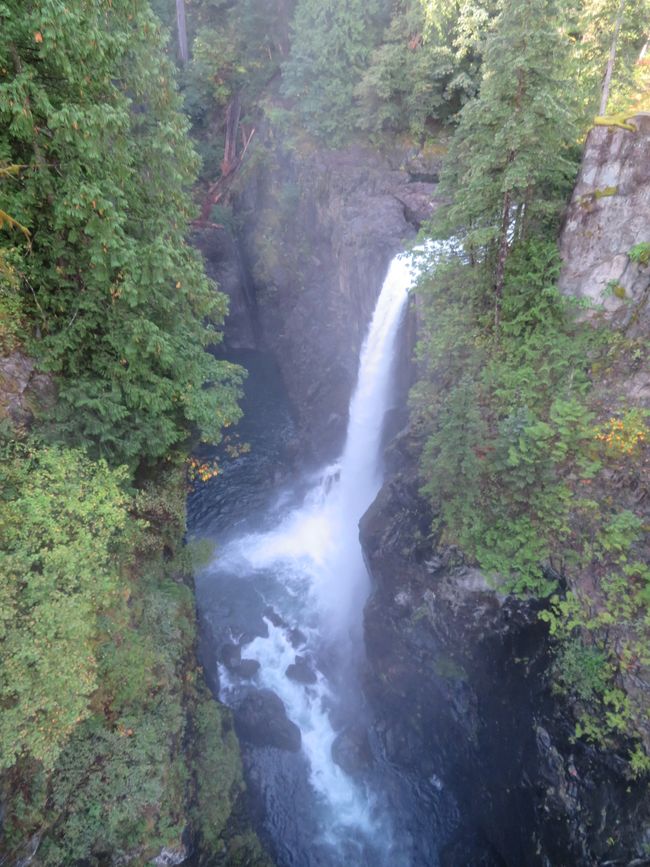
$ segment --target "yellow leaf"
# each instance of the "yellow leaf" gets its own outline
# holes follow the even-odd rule
[[[0,165],[0,177],[6,177],[15,176],[19,174],[20,170],[27,167],[25,164],[10,164],[8,165]]]

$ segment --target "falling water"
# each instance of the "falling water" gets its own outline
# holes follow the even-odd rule
[[[267,812],[272,812],[270,834],[275,840],[279,864],[407,864],[409,859],[400,855],[380,791],[360,775],[348,776],[332,759],[332,746],[341,728],[363,710],[358,671],[363,660],[362,612],[370,587],[358,537],[358,522],[381,487],[381,444],[384,417],[391,404],[391,387],[397,335],[415,269],[411,257],[402,255],[391,261],[360,356],[358,380],[351,402],[346,442],[340,461],[320,471],[300,506],[290,509],[281,503],[271,530],[241,535],[226,544],[200,582],[218,582],[241,593],[254,591],[264,603],[265,634],[243,642],[245,657],[261,664],[251,685],[272,690],[282,699],[288,716],[301,729],[307,795],[286,791],[300,770],[276,749],[274,763],[259,750],[259,769],[270,778],[265,787]],[[236,707],[251,686],[221,666],[221,698]],[[295,682],[285,672],[296,659],[296,650],[311,669],[313,683]],[[292,839],[292,825],[305,820],[296,818],[307,797],[314,830],[296,829]]]

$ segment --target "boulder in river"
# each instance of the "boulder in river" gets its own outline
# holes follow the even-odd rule
[[[366,729],[360,726],[351,726],[340,732],[332,744],[331,753],[333,761],[349,775],[357,774],[370,765],[373,760]]]
[[[236,670],[240,677],[247,679],[253,678],[260,668],[260,664],[257,660],[246,658],[242,658]]]
[[[297,682],[308,685],[316,683],[317,677],[308,659],[304,656],[296,655],[294,663],[288,666],[285,673],[287,677]]]
[[[307,640],[305,635],[299,628],[295,627],[289,631],[288,635],[291,645],[296,649],[306,644]]]
[[[231,671],[235,671],[238,669],[241,662],[241,648],[233,643],[226,643],[221,648],[219,656],[222,663]]]
[[[252,678],[260,668],[260,664],[257,660],[241,657],[241,647],[231,643],[227,643],[222,646],[220,653],[220,659],[229,671],[243,678],[248,679]]]
[[[297,725],[289,720],[282,700],[270,689],[253,690],[246,696],[235,712],[235,723],[237,732],[240,738],[255,746],[270,746],[294,752],[300,751],[301,745],[301,732]]]

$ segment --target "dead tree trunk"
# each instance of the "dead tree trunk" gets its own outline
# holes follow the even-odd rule
[[[601,93],[601,99],[599,111],[600,116],[606,115],[613,72],[616,56],[618,39],[622,22],[623,14],[625,6],[625,0],[621,0],[617,16],[606,70]]]
[[[184,0],[176,0],[177,35],[178,39],[178,54],[181,65],[187,64],[189,57],[188,44],[186,26],[186,20]]]
[[[240,127],[241,101],[239,96],[235,95],[227,107],[226,116],[226,130],[224,148],[224,155],[220,167],[221,173],[215,182],[211,184],[203,201],[200,216],[193,224],[198,227],[212,225],[209,221],[212,208],[222,199],[227,192],[241,164],[255,132],[254,128],[247,134],[242,130],[242,148],[241,153],[237,154],[237,140]]]

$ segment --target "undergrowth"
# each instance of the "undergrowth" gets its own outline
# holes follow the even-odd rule
[[[597,310],[586,315],[577,302],[560,294],[557,285],[560,264],[555,242],[534,240],[516,245],[509,259],[503,294],[501,324],[497,331],[492,327],[491,287],[485,270],[451,254],[434,264],[417,287],[424,301],[424,334],[418,355],[426,374],[413,392],[414,416],[428,434],[421,461],[426,494],[437,506],[436,530],[444,543],[458,545],[491,579],[502,592],[548,599],[543,616],[557,645],[555,687],[571,698],[577,715],[576,735],[603,745],[622,737],[627,744],[633,773],[650,771],[650,761],[641,743],[647,724],[642,694],[629,686],[649,668],[650,574],[647,564],[647,511],[642,494],[648,484],[648,413],[625,397],[624,387],[611,391],[603,385],[611,374],[634,368],[638,342],[600,322]]]

